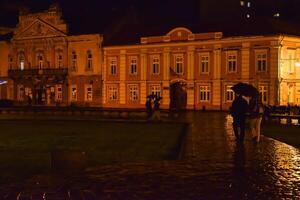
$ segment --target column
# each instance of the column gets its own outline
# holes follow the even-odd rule
[[[102,70],[102,74],[101,74],[103,82],[102,89],[102,104],[105,105],[107,101],[107,95],[106,97],[107,91],[106,92],[107,88],[107,84],[106,83],[107,79],[106,74],[107,76],[107,54],[105,50],[104,50],[103,54],[104,58],[103,59]]]
[[[212,88],[212,105],[215,107],[220,107],[221,109],[222,99],[222,92],[221,75],[221,45],[215,45],[214,48],[213,54],[214,60],[212,65],[214,69]]]
[[[195,103],[195,99],[194,92],[195,94],[194,85],[195,87],[194,78],[194,54],[195,48],[194,46],[190,46],[188,47],[187,56],[187,104],[188,108],[194,108]]]
[[[140,55],[140,62],[141,74],[140,91],[140,104],[145,104],[146,100],[147,92],[147,81],[146,83],[147,75],[147,53],[146,55],[147,50],[146,49],[142,49]]]
[[[242,44],[241,59],[241,76],[242,82],[248,82],[249,84],[250,68],[250,43],[244,43]]]
[[[163,74],[162,91],[162,98],[163,96],[162,102],[162,106],[166,108],[168,108],[168,107],[170,103],[170,81],[169,83],[170,75],[170,49],[169,47],[165,47],[163,51]]]
[[[126,87],[126,50],[121,50],[120,53],[119,65],[120,79],[120,86],[119,90],[120,94],[120,104],[126,104],[126,96],[127,92]]]
[[[279,78],[280,78],[278,73],[281,69],[282,66],[281,59],[279,55],[281,53],[281,49],[280,45],[278,41],[273,41],[275,42],[271,42],[270,57],[270,62],[268,66],[269,71],[270,75],[270,79],[269,96],[269,103],[272,105],[277,105],[275,104],[281,103],[280,98],[281,98],[280,85]]]

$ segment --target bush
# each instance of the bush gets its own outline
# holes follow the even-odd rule
[[[5,99],[0,99],[0,107],[9,107],[13,106],[14,102],[13,104],[13,100]]]

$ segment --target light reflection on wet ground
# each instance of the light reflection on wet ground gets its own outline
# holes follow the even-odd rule
[[[76,188],[84,196],[83,190],[87,192],[98,199],[206,199],[300,199],[300,150],[275,140],[264,137],[262,137],[261,142],[255,145],[247,134],[243,145],[236,144],[232,131],[232,120],[230,116],[225,113],[217,112],[189,112],[180,116],[179,120],[186,120],[192,123],[191,133],[188,135],[186,149],[183,160],[148,163],[131,163],[119,165],[107,166],[100,166],[97,168],[87,170],[85,174],[79,178],[61,182],[60,186],[50,191],[55,191],[62,196]],[[23,187],[23,191],[27,188],[34,188],[33,184]],[[38,186],[35,186],[37,191]],[[65,188],[60,190],[58,188]]]

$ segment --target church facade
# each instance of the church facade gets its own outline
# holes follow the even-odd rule
[[[108,108],[144,108],[147,95],[154,94],[162,97],[161,107],[168,108],[224,110],[228,109],[234,98],[234,93],[230,87],[239,82],[245,82],[253,84],[259,90],[263,103],[273,105],[300,105],[300,37],[283,35],[224,37],[222,32],[194,33],[189,29],[181,27],[175,28],[166,34],[159,36],[141,37],[139,44],[102,46],[103,38],[102,34],[69,35],[67,26],[61,18],[60,9],[56,6],[50,6],[49,10],[41,13],[23,14],[19,15],[19,23],[15,29],[11,40],[0,40],[0,99],[11,99],[21,104],[50,105],[65,105],[76,104],[86,106],[96,106]]]

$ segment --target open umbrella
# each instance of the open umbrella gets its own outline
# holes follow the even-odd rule
[[[254,86],[250,84],[244,83],[238,82],[240,83],[238,83],[231,87],[231,88],[235,93],[243,95],[243,96],[252,97],[258,96],[259,92],[258,91]]]

